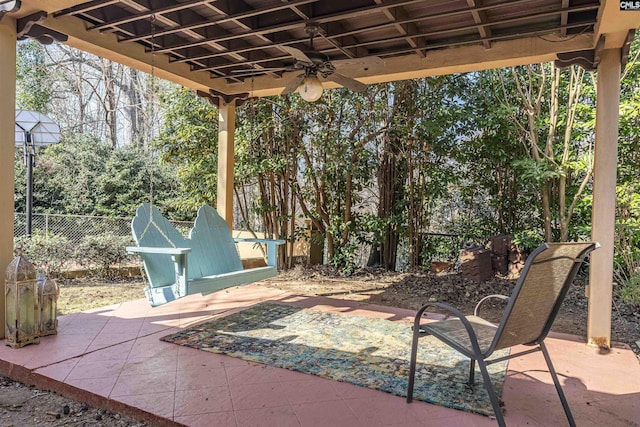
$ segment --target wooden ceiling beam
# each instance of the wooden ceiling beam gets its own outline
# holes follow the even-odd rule
[[[481,38],[485,39],[484,44],[485,48],[488,49],[491,47],[491,43],[490,39],[491,35],[491,30],[489,26],[484,24],[488,22],[485,10],[479,10],[475,9],[477,7],[483,4],[483,0],[467,0],[467,3],[469,6],[475,8],[471,12],[475,22],[478,26],[478,31]],[[569,6],[567,5],[565,6],[563,2],[563,9]]]
[[[478,39],[456,40],[450,40],[437,43],[428,44],[427,50],[432,50],[441,49],[447,47],[458,47],[476,44],[480,42],[484,45],[484,41],[487,40],[492,42],[513,40],[520,37],[529,37],[533,36],[538,37],[548,35],[550,31],[558,28],[556,27],[549,26],[545,28],[539,28],[534,30],[520,31],[515,31],[508,33],[503,33],[499,35],[495,34],[486,39],[482,38]],[[414,49],[410,48],[397,50],[392,53],[378,55],[386,58],[389,55],[401,55],[414,53]],[[567,29],[584,27],[586,26],[593,25],[593,23],[583,22],[571,24],[566,26]]]
[[[147,9],[146,11],[139,13],[130,15],[126,15],[119,19],[111,20],[102,24],[91,26],[87,28],[89,31],[96,30],[98,31],[117,30],[119,25],[130,23],[142,20],[147,20],[154,15],[158,16],[163,14],[175,12],[210,2],[215,0],[191,0],[186,2],[175,4],[168,6],[161,7],[157,9]]]
[[[80,15],[84,14],[84,11],[76,11],[77,13],[63,15],[65,16]],[[151,50],[152,52],[156,45],[154,40],[150,40],[149,43],[152,46]],[[100,21],[105,22],[100,19],[95,17],[96,16],[92,16],[91,19],[95,21]],[[120,29],[123,33],[127,34],[126,30]],[[218,74],[218,77],[222,76],[222,74]],[[203,66],[206,64],[201,64],[199,65]],[[166,20],[164,24],[167,24]],[[122,2],[122,0],[117,1]],[[130,34],[134,34],[132,33],[127,33]],[[170,24],[170,23],[171,22],[167,23]]]
[[[334,26],[335,22],[329,22],[321,26],[325,29],[324,40],[332,40],[338,38],[345,38],[356,35],[360,33],[371,32],[382,30],[391,26],[410,26],[415,28],[415,22],[426,19],[422,16],[412,17],[367,27],[363,27],[353,30],[335,31],[339,26]],[[207,59],[225,56],[225,53],[204,53],[204,54],[191,57],[198,60]],[[239,50],[241,52],[247,52],[264,50],[267,46],[248,46]],[[276,43],[280,45],[292,45],[298,43],[298,40],[293,40],[285,41],[283,40]],[[438,19],[448,16],[453,12],[445,12],[440,14],[434,15],[428,18]],[[301,27],[299,23],[295,23],[290,26],[281,26],[276,28],[292,29]],[[461,29],[471,29],[477,27],[475,26],[459,27],[451,31],[457,31]],[[514,0],[511,4],[523,3],[527,3],[531,0]],[[416,49],[424,49],[426,43],[415,46]],[[176,62],[185,62],[189,59],[176,59]],[[270,39],[270,43],[274,44],[277,42]],[[243,37],[238,35],[237,40]],[[344,30],[344,25],[339,27]],[[557,12],[548,12],[552,14]],[[229,64],[230,67],[235,64]],[[432,33],[437,35],[437,32]],[[322,52],[327,54],[327,51]],[[503,23],[502,21],[497,23]]]
[[[155,76],[194,89],[207,91],[211,88],[226,91],[226,82],[213,81],[210,75],[191,71],[190,67],[185,64],[170,64],[167,57],[163,55],[150,55],[142,45],[136,44],[124,45],[118,43],[116,35],[86,31],[86,22],[76,16],[67,16],[55,18],[50,15],[41,25],[69,36],[68,45],[86,52],[121,63],[147,73],[153,72]]]
[[[221,57],[227,56],[225,52],[211,52],[209,53],[201,53],[203,54],[192,55],[188,58],[182,58],[171,60],[171,62],[187,62],[191,60],[195,61],[199,61]],[[245,47],[239,48],[233,48],[233,50],[239,53],[248,53],[264,51],[265,47],[266,48],[272,47],[273,42],[267,43],[269,44],[259,46],[255,45],[251,45],[244,43]],[[289,45],[297,43],[297,40],[296,40],[285,43],[279,43],[279,45]]]
[[[230,3],[226,3],[226,8],[222,8],[221,2],[216,2],[215,4],[211,3],[207,4],[208,7],[214,10],[219,14],[228,18],[233,13],[230,9]],[[248,18],[234,18],[229,22],[233,22],[238,27],[245,31],[249,31],[253,28],[244,22]],[[233,0],[234,7],[239,8],[241,13],[244,12],[250,12],[253,10],[246,2],[239,0]],[[230,50],[229,51],[234,53],[229,55],[234,58],[242,58],[241,62],[245,62],[249,59],[234,51]],[[276,73],[267,71],[264,73],[273,77],[279,77]],[[233,80],[237,80],[238,77],[226,75],[227,77]],[[265,41],[269,42],[270,40],[265,37],[258,37]],[[216,46],[226,49],[223,45],[217,43]]]
[[[318,0],[298,0],[288,4],[279,5],[276,7],[269,7],[250,10],[244,12],[232,14],[222,18],[210,19],[205,19],[200,22],[180,26],[159,32],[157,35],[162,36],[176,33],[190,29],[192,30],[209,27],[236,20],[251,18],[265,13],[278,11],[290,8],[289,4],[301,5],[320,1]],[[120,41],[124,43],[144,40],[150,37],[150,33],[146,33],[129,38],[122,38]]]
[[[95,0],[89,2],[78,5],[59,11],[54,14],[55,17],[68,16],[72,16],[85,13],[94,10],[106,7],[110,5],[116,4],[120,2],[119,0],[110,0],[106,1],[102,0]]]
[[[425,57],[425,51],[421,49],[426,45],[426,40],[423,38],[415,38],[410,35],[418,32],[415,21],[403,23],[399,22],[407,19],[407,14],[403,7],[396,7],[391,9],[385,9],[383,12],[391,24],[395,27],[399,34],[406,36],[405,40],[413,49],[417,49],[415,52],[421,57]],[[383,4],[386,0],[374,0],[378,4]]]
[[[591,5],[581,5],[563,9],[549,10],[545,12],[503,19],[491,23],[494,25],[512,23],[538,17],[554,16],[564,12],[578,12],[591,11],[597,9],[597,6]],[[296,21],[292,23],[272,26],[258,29],[244,33],[213,38],[211,41],[216,42],[226,41],[243,38],[260,34],[268,34],[278,32],[287,31],[299,27],[305,23]],[[474,24],[449,29],[413,35],[415,37],[425,37],[429,35],[436,35],[441,33],[462,31],[472,29],[478,30],[482,25]],[[439,14],[421,17],[418,19],[412,18],[403,22],[430,19],[437,19],[449,16],[454,13],[456,14],[463,10],[468,13],[472,10],[485,10],[486,6],[474,8],[466,8],[452,12],[444,12]],[[341,33],[330,37],[342,37],[370,31],[375,31],[395,23],[387,23],[383,24]],[[185,43],[178,45],[159,49],[158,52],[169,52],[204,45],[204,40],[199,42]],[[321,23],[330,22],[334,22],[336,14],[328,16],[314,17],[315,21]],[[519,3],[528,3],[529,1],[520,0]],[[486,36],[486,40],[491,39]],[[517,2],[513,0],[512,4]]]
[[[569,13],[567,12],[562,12],[560,18],[560,22],[561,26],[564,26],[568,24],[568,19]],[[568,8],[570,4],[570,0],[562,0],[562,6],[563,10]],[[566,28],[564,28],[560,30],[560,36],[562,37],[566,37],[567,35]]]
[[[194,68],[194,71],[218,71],[230,68],[242,66],[248,67],[247,71],[257,71],[262,64],[268,62],[274,62],[276,67],[284,67],[284,63],[279,62],[284,61],[292,57],[289,55],[282,55],[275,57],[265,57],[249,61],[241,64],[233,63],[223,63],[211,64],[201,69]]]
[[[501,39],[505,39],[505,34],[509,37],[517,36],[519,33],[524,35],[532,33],[540,34],[542,30],[548,32],[558,29],[566,28],[564,29],[583,27],[589,25],[595,25],[597,19],[585,20],[563,26],[559,26],[551,24],[531,30],[526,30],[522,31],[520,27],[514,28],[509,32],[504,32],[498,35],[493,35],[485,37],[471,38],[467,40],[461,40],[462,44],[481,42]],[[423,37],[435,36],[445,34],[451,32],[459,32],[478,28],[479,24],[474,24],[441,30],[418,33],[416,36]],[[401,41],[405,37],[399,36],[361,43],[360,45],[346,46],[352,48],[371,45],[378,43],[387,43],[397,41]],[[512,23],[532,18],[540,15],[528,15],[525,16],[501,19],[493,22],[494,25]],[[558,11],[549,11],[544,14],[553,15],[558,14]],[[451,44],[457,44],[452,39]],[[430,44],[427,49],[432,49]],[[442,47],[442,43],[437,46]],[[586,7],[577,7],[583,9]]]
[[[387,57],[393,55],[412,54],[416,54],[420,51],[437,49],[449,46],[461,46],[473,44],[481,42],[485,45],[494,41],[512,39],[520,35],[524,36],[531,35],[544,35],[555,29],[555,25],[524,32],[518,29],[508,33],[503,33],[486,37],[476,38],[472,38],[464,40],[449,40],[442,42],[429,44],[425,46],[394,49],[394,51],[378,53],[378,56]],[[257,65],[268,62],[286,60],[287,56],[279,57],[267,57],[246,62],[242,64],[236,63],[220,63],[216,65],[209,65],[202,68],[193,67],[195,71],[220,71],[224,69],[236,67],[244,65]],[[379,43],[384,41],[389,42],[403,40],[402,36],[401,36],[380,41],[359,43],[351,45],[346,45],[345,48],[354,49],[365,47],[370,44]],[[564,29],[586,27],[594,24],[594,21],[582,21],[565,26]],[[432,32],[419,34],[424,37],[434,34]],[[329,54],[330,50],[323,50],[322,53]]]
[[[411,47],[395,50],[389,53],[382,53],[378,56],[386,57],[392,55],[400,55],[416,53],[416,51],[425,49],[430,50],[440,49],[444,47],[451,46],[455,47],[476,44],[486,40],[473,38],[474,39],[441,42],[429,44],[428,46],[419,48],[411,48]],[[548,27],[528,31],[514,30],[513,32],[490,36],[489,41],[501,41],[510,40],[520,36],[537,36],[549,34],[550,30],[556,27]],[[245,64],[229,63],[205,68],[200,70],[193,69],[197,71],[219,71],[223,69],[240,66]],[[251,61],[247,64],[258,64],[274,60],[282,60],[287,58],[286,56],[274,58],[267,58]],[[593,25],[593,22],[580,22],[567,25],[567,28],[576,28]],[[345,46],[348,48],[356,48],[360,46]],[[390,40],[402,39],[401,36]],[[369,42],[363,44],[374,43]]]
[[[157,15],[152,13],[148,15],[151,19],[151,25],[154,26],[154,20],[159,22],[163,25],[170,27],[180,25],[172,19],[161,14]],[[186,31],[187,35],[197,40],[203,40],[207,38],[205,36],[194,31]],[[135,3],[137,10],[142,13],[148,14],[151,10],[137,3]],[[239,61],[244,61],[246,58],[238,54],[231,52],[228,55]],[[224,50],[224,47],[214,43],[206,43],[214,48],[220,50]],[[129,4],[133,2],[130,0],[121,0]],[[153,50],[153,54],[156,54],[157,49],[154,46]],[[154,44],[156,44],[157,38],[150,41]],[[218,77],[223,76],[219,72],[216,76]],[[122,27],[118,27],[118,31],[122,31]],[[205,64],[197,64],[201,66]]]
[[[398,5],[413,4],[424,0],[390,0],[390,3],[383,5],[367,6],[352,11],[344,12],[337,12],[321,16],[315,16],[313,20],[321,24],[338,21],[345,19],[354,18],[367,15],[374,11],[380,10]],[[216,38],[214,42],[226,41],[239,38],[243,38],[281,32],[285,32],[294,29],[303,27],[307,23],[303,20],[286,23],[280,23],[276,25],[254,29],[249,32],[231,35],[226,37]],[[200,46],[204,42],[197,42],[195,43],[183,43],[178,45],[165,47],[163,51],[170,51],[183,49]]]
[[[437,49],[430,51],[427,58],[420,58],[415,55],[408,55],[385,58],[385,66],[379,69],[341,69],[341,74],[357,79],[366,84],[380,83],[401,80],[475,71],[550,61],[555,60],[557,51],[567,51],[587,49],[592,45],[593,36],[589,34],[580,34],[565,40],[552,41],[536,36],[494,42],[490,51],[480,44],[460,46],[449,49]],[[288,80],[296,73],[285,73],[281,80],[275,81],[262,77],[256,77],[250,82],[230,86],[227,90],[236,92],[251,91],[254,96],[266,96],[279,94]],[[331,82],[324,81],[322,86],[327,89],[339,86]]]
[[[625,45],[629,29],[637,29],[640,25],[640,11],[620,10],[620,1],[608,0],[600,0],[601,5],[598,15],[598,23],[595,30],[596,37],[603,35],[606,37],[604,49],[621,48]],[[596,47],[595,40],[593,48]]]

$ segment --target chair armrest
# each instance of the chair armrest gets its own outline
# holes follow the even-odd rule
[[[150,247],[126,247],[127,253],[134,254],[141,254],[143,253],[152,254],[182,255],[191,252],[192,248],[172,248]]]
[[[415,340],[420,333],[420,319],[428,307],[437,307],[450,313],[459,319],[467,331],[472,346],[475,354],[480,355],[482,354],[475,332],[471,324],[464,314],[456,308],[444,303],[435,302],[431,303],[428,303],[422,306],[417,312],[415,316],[413,330]]]
[[[509,297],[504,295],[498,294],[493,294],[485,297],[480,300],[477,304],[474,310],[474,316],[478,316],[480,314],[478,314],[482,304],[486,301],[490,299],[495,298],[505,300],[509,300]]]
[[[258,243],[267,245],[267,265],[277,267],[277,246],[286,243],[286,240],[261,239],[257,238],[234,238],[235,243]]]

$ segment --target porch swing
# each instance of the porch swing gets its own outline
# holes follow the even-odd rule
[[[212,207],[206,204],[199,208],[197,216],[188,238],[184,237],[160,212],[153,204],[153,179],[150,174],[150,203],[144,203],[137,210],[131,226],[133,237],[137,246],[125,248],[128,253],[139,255],[142,259],[149,284],[144,290],[147,298],[153,307],[193,294],[209,294],[225,288],[253,283],[277,275],[277,246],[286,242],[282,240],[244,238],[233,238],[228,224]],[[266,266],[248,269],[244,269],[236,245],[240,242],[265,244],[267,248]],[[151,23],[151,64],[152,92],[155,78],[155,16],[151,16]]]

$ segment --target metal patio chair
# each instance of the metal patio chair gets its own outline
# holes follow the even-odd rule
[[[558,312],[569,287],[573,281],[579,268],[587,255],[599,246],[595,241],[584,243],[546,243],[535,249],[527,259],[525,266],[510,297],[502,295],[490,295],[479,301],[472,316],[466,316],[455,308],[443,303],[429,303],[423,306],[417,311],[414,322],[409,379],[407,394],[407,402],[412,402],[415,374],[418,343],[421,336],[432,335],[459,352],[470,358],[469,386],[473,388],[476,360],[482,375],[484,386],[489,395],[497,421],[500,426],[505,426],[504,417],[495,391],[490,380],[487,365],[538,351],[542,351],[566,415],[570,425],[575,427],[575,422],[546,348],[544,341]],[[478,316],[482,303],[492,298],[500,298],[508,301],[500,323],[496,325]],[[440,321],[422,324],[420,322],[425,311],[428,307],[437,307],[445,310],[454,316]],[[536,347],[515,354],[487,360],[496,350],[512,347],[521,344]]]

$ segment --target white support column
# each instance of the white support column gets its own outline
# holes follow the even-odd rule
[[[217,197],[217,211],[226,221],[231,229],[233,229],[234,171],[234,149],[235,127],[235,118],[236,114],[235,105],[235,101],[226,104],[220,99],[219,114],[218,158]]]
[[[591,254],[588,299],[588,323],[587,334],[589,344],[605,347],[610,347],[611,327],[613,268],[617,166],[617,145],[619,125],[619,110],[621,63],[621,51],[617,49],[607,49],[602,52],[601,60],[598,67],[595,142],[592,221],[592,240],[600,242],[601,247]]]
[[[6,270],[13,257],[14,190],[15,110],[16,76],[16,24],[14,20],[5,17],[0,24],[0,70],[0,120],[0,272],[2,291],[0,295],[0,318],[4,326],[5,310],[5,303],[4,280]],[[3,325],[0,329],[0,338],[4,338],[5,329]]]

